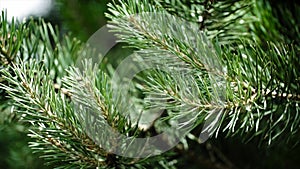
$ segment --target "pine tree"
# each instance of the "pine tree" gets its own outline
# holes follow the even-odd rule
[[[110,31],[114,33],[118,40],[133,50],[131,60],[123,62],[124,56],[114,62],[126,65],[124,70],[114,66],[104,59],[103,63],[96,63],[90,56],[98,56],[97,49],[69,35],[60,35],[59,30],[43,20],[23,22],[13,20],[9,23],[4,11],[1,16],[0,33],[1,63],[1,111],[3,118],[1,125],[15,123],[23,127],[30,138],[29,147],[52,167],[63,168],[176,168],[184,167],[209,168],[248,168],[239,163],[230,161],[218,147],[218,140],[236,139],[240,142],[255,145],[261,151],[267,151],[275,147],[297,147],[299,138],[300,108],[299,26],[300,6],[295,2],[288,4],[275,4],[262,0],[252,1],[226,0],[222,1],[206,0],[117,0],[109,3],[106,15]],[[203,159],[203,155],[197,155],[198,148],[204,145],[210,160]],[[264,168],[271,167],[260,162],[253,162],[250,167]],[[132,71],[142,70],[135,77],[127,76]],[[153,123],[141,124],[149,118],[153,119]],[[167,133],[158,139],[150,139],[162,133]],[[187,163],[193,160],[194,166]]]

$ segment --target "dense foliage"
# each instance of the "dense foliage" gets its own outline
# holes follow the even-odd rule
[[[0,132],[1,156],[0,167],[9,168],[40,167],[40,163],[45,162],[45,167],[56,168],[210,168],[296,168],[299,157],[295,154],[299,153],[300,95],[300,31],[300,6],[297,2],[283,3],[273,3],[263,0],[226,0],[222,1],[206,0],[118,0],[107,2],[86,1],[82,7],[79,0],[65,1],[60,0],[57,7],[61,9],[63,30],[73,31],[73,34],[63,33],[58,28],[40,19],[21,22],[13,20],[9,23],[5,12],[1,13],[0,32],[0,73],[1,111]],[[137,138],[154,136],[164,131],[172,132],[174,127],[185,127],[189,129],[178,145],[166,152],[155,156],[143,158],[131,158],[108,152],[104,147],[108,145],[113,148],[126,147],[126,142],[106,142],[107,138],[104,120],[115,131],[132,138],[132,143]],[[77,65],[78,59],[90,57],[95,50],[83,42],[106,21],[100,16],[105,14],[110,28],[115,34],[121,45],[131,49],[116,48],[113,52],[106,55],[99,66],[87,59],[83,59],[83,69],[78,69]],[[114,74],[119,63],[131,52],[140,59],[139,63],[156,63],[157,69],[140,72],[132,81],[130,88],[131,100],[127,100],[121,88],[114,89]],[[143,118],[150,118],[153,114],[142,113],[130,106],[120,110],[118,105],[130,102],[140,109],[164,109],[154,122],[145,127],[139,125]],[[91,124],[95,127],[89,130],[98,131],[96,141],[85,128]],[[208,131],[209,140],[204,143],[198,136],[204,130]],[[215,125],[205,125],[208,118]],[[135,144],[136,148],[143,151],[143,146]],[[42,161],[35,161],[36,156],[42,157]],[[170,144],[165,140],[161,140],[161,144]],[[31,150],[37,154],[31,157]],[[23,139],[27,133],[26,140],[28,147]]]

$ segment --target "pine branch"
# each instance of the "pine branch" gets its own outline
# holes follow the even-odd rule
[[[149,158],[139,159],[128,158],[112,153],[118,151],[128,153],[127,142],[115,136],[120,133],[133,139],[129,146],[134,146],[143,151],[144,145],[131,145],[138,136],[152,136],[163,131],[172,132],[172,127],[178,129],[186,128],[185,133],[190,136],[192,129],[204,126],[203,130],[208,132],[210,137],[214,132],[218,137],[218,132],[226,132],[228,136],[240,135],[247,141],[259,138],[260,144],[265,142],[269,145],[275,142],[296,143],[299,137],[300,111],[299,107],[300,99],[299,48],[297,44],[285,45],[278,43],[271,43],[262,47],[249,36],[251,33],[266,32],[269,21],[259,19],[257,24],[264,23],[258,30],[256,23],[252,27],[253,17],[260,15],[259,4],[254,5],[250,2],[234,1],[166,1],[155,0],[150,2],[133,0],[119,1],[109,4],[110,13],[106,15],[111,19],[111,27],[122,41],[141,51],[135,52],[137,63],[146,67],[148,62],[156,65],[156,70],[139,77],[143,83],[133,82],[146,97],[137,97],[129,101],[140,107],[163,110],[165,114],[161,115],[146,130],[139,127],[140,112],[129,106],[121,106],[129,102],[122,91],[114,91],[111,79],[89,61],[83,62],[83,73],[73,66],[68,72],[64,70],[75,61],[78,55],[89,55],[89,49],[76,39],[71,40],[68,36],[60,37],[57,30],[42,21],[14,24],[8,24],[6,15],[2,13],[0,28],[1,80],[0,89],[4,90],[12,100],[20,120],[29,126],[29,136],[35,140],[30,143],[30,147],[39,153],[43,153],[42,157],[62,168],[80,168],[84,167],[111,168],[147,168],[157,166],[167,168],[174,168],[174,163],[170,161],[168,153]],[[282,42],[291,42],[275,30],[274,35]],[[268,27],[274,28],[278,21],[274,19]],[[170,13],[183,17],[192,22],[170,15]],[[182,144],[188,148],[187,141],[183,137]],[[268,9],[263,14],[268,15],[272,12]],[[237,41],[241,37],[250,41]],[[164,139],[160,144],[169,144]],[[195,140],[201,142],[201,140],[193,136]],[[207,120],[210,124],[204,125]],[[254,9],[253,13],[248,12]]]
[[[164,8],[170,13],[185,19],[191,22],[198,23],[199,29],[206,32],[209,39],[213,39],[218,38],[219,42],[226,43],[231,43],[236,40],[242,38],[249,39],[250,35],[248,31],[249,29],[249,24],[255,21],[254,17],[250,13],[253,5],[253,1],[244,1],[234,0],[225,1],[203,0],[205,1],[198,0],[192,1],[180,0],[164,1],[158,0],[154,1]]]
[[[37,23],[31,21],[25,25],[20,24],[27,29],[19,41],[22,42],[21,47],[16,50],[16,56],[11,66],[7,65],[5,69],[1,70],[1,76],[7,83],[1,84],[1,89],[5,90],[14,103],[15,109],[22,122],[29,123],[30,132],[29,136],[35,139],[30,143],[30,147],[37,152],[45,155],[41,156],[46,159],[49,164],[59,165],[61,161],[65,162],[62,167],[97,167],[134,166],[138,168],[155,165],[171,167],[164,156],[160,156],[145,160],[134,160],[114,155],[102,149],[96,140],[91,139],[80,120],[81,120],[69,99],[70,95],[74,100],[74,94],[67,89],[60,87],[60,78],[67,73],[64,70],[73,60],[78,55],[88,55],[86,46],[82,46],[81,43],[75,40],[71,40],[66,35],[61,42],[59,37],[50,24],[45,24],[42,20]],[[110,98],[109,90],[101,88],[101,92],[105,92],[105,97],[100,97],[95,82],[89,89],[90,94],[96,92],[93,97],[87,96],[84,101],[94,98],[98,101],[92,108],[94,110],[99,106],[107,113],[106,120],[119,131],[127,135],[136,135],[135,129],[127,118],[120,117],[116,118]],[[77,74],[73,73],[68,82],[72,81],[77,82],[76,78]],[[105,86],[107,82],[101,80],[96,83]],[[91,78],[84,82],[90,83]],[[103,98],[107,102],[102,102]],[[11,30],[12,33],[17,30]],[[14,47],[12,43],[10,47]],[[82,91],[78,89],[76,92]],[[52,41],[55,42],[54,46]]]
[[[283,116],[279,116],[279,121],[270,120],[271,127],[261,126],[264,131],[259,130],[260,127],[259,122],[262,117],[268,117],[270,113],[262,114],[259,112],[270,112],[275,115],[283,108],[277,102],[284,95],[288,95],[292,102],[293,106],[297,105],[298,92],[296,90],[286,91],[290,88],[298,88],[297,82],[286,81],[285,77],[291,77],[291,79],[296,79],[300,76],[292,72],[298,69],[297,66],[285,67],[284,63],[297,63],[295,55],[296,51],[292,49],[291,53],[287,55],[279,51],[278,45],[270,46],[271,51],[267,53],[258,47],[248,46],[242,46],[246,49],[239,48],[243,43],[238,42],[231,47],[239,54],[237,58],[234,53],[223,52],[218,44],[209,44],[205,38],[201,38],[197,29],[193,29],[193,24],[181,22],[181,20],[164,13],[161,9],[151,8],[151,13],[133,15],[139,8],[133,10],[126,5],[126,2],[119,2],[124,5],[110,6],[111,13],[119,15],[107,15],[112,19],[111,28],[118,33],[120,40],[145,51],[140,52],[142,58],[148,59],[152,62],[166,60],[163,64],[173,68],[172,61],[177,63],[177,70],[185,70],[192,73],[194,77],[190,80],[185,77],[179,77],[180,81],[175,81],[164,74],[166,73],[158,72],[159,76],[152,76],[147,91],[155,91],[146,94],[152,94],[156,100],[154,107],[164,106],[170,109],[182,106],[189,100],[194,101],[200,99],[193,105],[208,105],[202,102],[211,96],[204,96],[196,95],[187,100],[185,96],[178,97],[180,92],[184,93],[186,88],[190,88],[194,81],[198,83],[194,91],[199,91],[205,93],[212,93],[206,88],[200,86],[211,86],[214,82],[227,81],[227,86],[224,93],[226,100],[219,98],[215,99],[215,102],[220,103],[224,106],[220,111],[225,109],[223,118],[228,120],[227,125],[222,129],[231,131],[232,135],[239,133],[236,130],[239,119],[243,122],[237,130],[243,130],[242,133],[248,133],[250,130],[263,137],[262,140],[268,140],[268,144],[279,135],[275,127]],[[228,73],[223,73],[224,69],[224,63],[227,64]],[[291,107],[285,107],[287,111],[297,110]],[[211,65],[216,65],[217,69],[210,69]],[[207,74],[214,79],[207,80]],[[183,25],[188,25],[190,29],[183,28]],[[176,57],[181,60],[171,59],[168,57]],[[282,52],[289,51],[283,47]],[[284,56],[289,56],[288,59],[283,60]],[[163,103],[159,100],[170,100]],[[290,104],[285,102],[284,107]],[[196,94],[198,92],[186,92]],[[175,71],[170,68],[169,72]],[[210,53],[206,51],[217,51]],[[180,37],[190,37],[187,39]],[[284,71],[286,76],[282,76]],[[185,79],[188,83],[183,83]],[[177,28],[176,25],[182,26]],[[286,115],[290,115],[285,111]],[[272,114],[269,118],[273,118]],[[199,74],[197,78],[197,71]]]
[[[93,139],[87,134],[86,125],[95,123],[87,118],[84,124],[78,112],[83,110],[74,110],[79,107],[75,107],[67,98],[64,92],[56,93],[51,79],[47,74],[42,65],[33,61],[30,63],[21,63],[21,65],[14,65],[13,70],[15,76],[6,71],[2,71],[5,79],[11,84],[16,85],[15,89],[5,85],[1,85],[1,88],[7,91],[10,97],[15,101],[14,106],[18,107],[18,112],[22,117],[21,121],[26,121],[31,124],[29,136],[36,140],[30,143],[30,147],[36,152],[44,154],[41,157],[45,158],[49,164],[57,165],[61,161],[66,162],[62,165],[65,167],[71,166],[76,168],[85,167],[102,167],[125,166],[135,166],[139,168],[145,166],[150,165],[152,161],[155,165],[159,161],[166,161],[164,157],[157,157],[147,160],[140,160],[130,159],[110,154],[107,150],[102,148],[103,145],[98,143],[115,144],[112,142],[106,142],[107,132],[105,136],[98,135],[100,142]],[[126,118],[115,113],[113,107],[107,97],[110,90],[106,88],[101,87],[102,97],[97,95],[95,99],[100,99],[100,106],[104,106],[108,109],[106,119],[111,126],[116,128],[119,132],[123,132],[127,135],[131,133],[138,134]],[[66,82],[69,86],[73,86],[72,82],[78,82],[78,72],[69,71],[71,75]],[[87,79],[82,81],[91,85],[92,89],[90,92],[97,92],[95,85],[96,80]],[[82,103],[93,103],[93,97],[87,96],[89,98],[81,97]],[[66,90],[72,97],[82,90],[68,90],[73,89],[72,87]],[[107,81],[96,81],[102,86],[106,86]],[[99,77],[94,74],[90,74],[90,78]],[[92,111],[99,105],[92,105]],[[101,122],[94,125],[99,128]],[[88,111],[85,113],[93,113]],[[79,76],[83,79],[85,77]],[[90,101],[86,102],[88,98]]]
[[[286,142],[291,142],[291,139],[296,140],[294,133],[298,133],[298,129],[294,127],[300,121],[296,113],[300,111],[298,107],[299,101],[299,82],[296,80],[299,75],[297,69],[300,69],[296,65],[297,57],[294,49],[284,45],[279,45],[271,44],[266,52],[259,47],[255,47],[250,44],[244,44],[244,48],[241,48],[237,55],[227,52],[225,52],[227,56],[228,73],[234,83],[230,84],[234,86],[227,87],[228,95],[228,99],[234,103],[232,109],[228,113],[229,118],[227,122],[228,126],[224,125],[223,131],[228,129],[229,135],[233,135],[240,134],[250,136],[244,139],[252,140],[254,136],[261,137],[261,141],[270,144],[274,141],[281,140],[277,137],[284,138]],[[290,132],[284,132],[285,130],[292,131],[293,134],[286,134]],[[288,67],[286,66],[285,62],[290,63]]]
[[[59,159],[63,161],[68,161],[76,163],[79,165],[99,165],[104,162],[98,161],[102,159],[97,159],[91,154],[96,153],[103,154],[103,150],[99,149],[98,145],[95,145],[93,141],[81,131],[79,124],[80,124],[74,115],[70,114],[72,111],[70,104],[65,100],[65,96],[62,94],[56,94],[54,91],[53,84],[50,79],[41,68],[36,67],[37,63],[33,62],[28,65],[24,63],[21,68],[15,64],[13,69],[17,79],[6,72],[1,72],[5,74],[5,79],[14,84],[17,85],[18,90],[2,85],[1,88],[5,89],[12,98],[16,101],[15,104],[16,107],[24,108],[26,109],[17,111],[22,114],[22,120],[30,122],[33,126],[30,130],[31,134],[28,135],[37,140],[31,143],[31,147],[37,152],[46,153],[43,157],[53,162]],[[35,79],[28,79],[35,73]],[[21,82],[17,80],[21,78]],[[43,83],[43,87],[39,85]]]

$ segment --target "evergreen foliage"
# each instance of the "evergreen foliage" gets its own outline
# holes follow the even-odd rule
[[[60,35],[59,30],[43,20],[22,22],[13,19],[11,23],[7,22],[6,13],[2,11],[0,26],[0,83],[0,118],[0,130],[5,130],[14,124],[29,136],[29,147],[38,155],[43,158],[50,167],[64,168],[177,168],[188,165],[184,160],[189,158],[193,148],[204,141],[198,138],[201,130],[207,130],[213,140],[236,138],[240,141],[251,143],[265,150],[277,145],[298,147],[300,118],[300,61],[299,56],[300,52],[299,31],[300,6],[294,1],[292,6],[288,5],[281,6],[262,0],[252,1],[226,0],[222,1],[206,0],[114,0],[109,3],[106,15],[109,26],[123,44],[134,49],[134,54],[144,61],[164,65],[163,71],[155,70],[142,72],[133,81],[130,91],[134,98],[130,101],[138,107],[165,109],[152,125],[142,128],[139,124],[140,120],[145,117],[131,107],[119,110],[118,105],[129,101],[124,99],[122,88],[115,90],[112,74],[115,70],[109,64],[107,71],[88,60],[83,60],[84,71],[79,70],[75,65],[77,58],[87,58],[93,54],[94,50],[79,40],[69,35]],[[107,152],[105,145],[114,148],[125,146],[125,143],[106,142],[107,133],[104,121],[116,131],[132,138],[155,136],[164,131],[172,132],[173,122],[179,119],[179,127],[188,126],[188,132],[178,145],[169,151],[153,157],[138,158],[125,157]],[[227,158],[219,155],[219,160],[226,164],[209,166],[201,163],[205,168],[236,168]],[[91,124],[95,124],[92,130],[97,131],[98,140],[92,139],[85,129]],[[220,118],[212,118],[216,126],[205,126],[205,121],[217,113]],[[182,29],[186,23],[190,29]],[[168,144],[165,140],[161,140],[161,144]],[[133,145],[142,150],[141,145]],[[193,125],[187,125],[191,120]],[[214,152],[219,152],[215,147]]]

